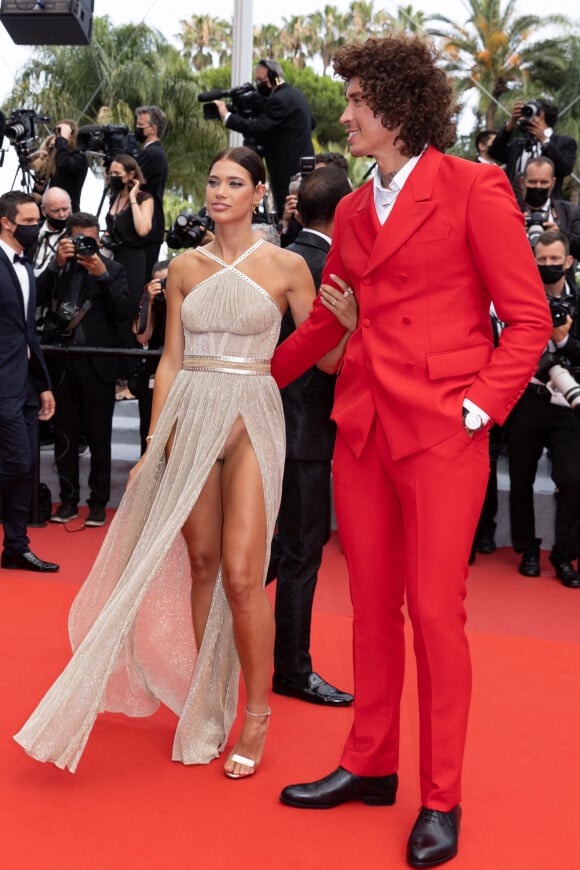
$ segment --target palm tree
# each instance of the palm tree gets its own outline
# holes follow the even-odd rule
[[[224,19],[214,18],[210,15],[192,15],[189,19],[180,21],[181,29],[179,37],[183,45],[184,54],[190,61],[194,69],[198,71],[214,65],[215,59],[221,65],[229,61],[232,50],[232,22]]]
[[[227,136],[222,126],[205,121],[197,97],[200,88],[187,60],[157,32],[143,25],[126,25],[114,29],[107,18],[95,18],[92,42],[87,46],[44,46],[37,49],[16,84],[7,104],[34,107],[39,114],[49,115],[53,121],[66,117],[74,118],[81,124],[125,124],[132,128],[134,124],[134,109],[141,105],[160,105],[168,115],[169,125],[163,141],[170,167],[169,186],[184,197],[192,196],[202,201],[206,170],[214,153],[226,143]]]
[[[430,15],[429,22],[441,22],[444,27],[429,26],[429,33],[442,39],[442,52],[446,69],[456,77],[459,91],[465,93],[476,87],[480,89],[479,113],[486,118],[486,126],[493,127],[497,104],[500,98],[513,86],[521,83],[525,73],[525,52],[530,43],[532,35],[548,24],[562,25],[568,23],[566,18],[559,16],[516,15],[516,0],[509,0],[502,10],[502,0],[463,0],[469,16],[464,24],[458,23],[441,14]]]

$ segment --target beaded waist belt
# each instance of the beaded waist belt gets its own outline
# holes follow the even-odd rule
[[[270,361],[256,358],[245,358],[225,356],[186,356],[183,361],[183,368],[189,370],[253,375],[266,375],[270,374]]]

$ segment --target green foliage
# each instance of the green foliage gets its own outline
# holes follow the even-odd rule
[[[339,119],[345,108],[344,89],[342,82],[326,76],[318,76],[310,68],[298,69],[287,62],[282,62],[285,79],[304,94],[307,98],[313,115],[316,120],[314,135],[320,147],[319,150],[327,150],[329,142],[340,143],[342,151],[346,142],[346,134],[344,129],[339,123]]]
[[[307,16],[290,16],[280,28],[270,24],[254,28],[254,59],[265,56],[281,62],[286,80],[306,95],[317,123],[314,133],[316,150],[345,150],[345,133],[339,122],[344,107],[343,84],[327,75],[334,50],[345,42],[382,34],[391,27],[433,36],[442,50],[442,65],[454,77],[460,102],[478,92],[478,126],[501,125],[508,115],[497,110],[494,100],[500,100],[508,110],[516,99],[549,96],[563,109],[580,94],[580,39],[563,17],[516,15],[516,0],[465,0],[468,20],[458,23],[440,14],[428,17],[408,4],[388,13],[363,0],[354,0],[344,14],[331,4]],[[36,48],[2,109],[6,114],[15,108],[32,108],[56,121],[71,116],[81,124],[124,123],[132,128],[136,106],[154,104],[163,107],[170,123],[163,142],[170,165],[169,187],[177,201],[167,203],[169,215],[193,204],[195,212],[203,201],[207,168],[215,152],[227,144],[229,135],[221,123],[204,120],[198,92],[231,87],[231,22],[197,14],[182,21],[181,51],[169,44],[162,34],[144,25],[113,26],[107,17],[95,17],[92,43],[87,46],[45,46]],[[580,140],[580,99],[560,119],[558,129]],[[349,158],[352,181],[357,187],[371,162]],[[470,137],[463,137],[452,151],[471,158],[474,152]],[[533,41],[548,21],[561,29],[543,42]]]

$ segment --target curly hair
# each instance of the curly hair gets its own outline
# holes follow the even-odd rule
[[[371,38],[339,47],[332,58],[335,72],[347,81],[355,77],[360,78],[363,97],[376,115],[381,116],[383,126],[388,129],[401,128],[397,139],[402,155],[409,156],[420,154],[425,145],[429,144],[442,151],[453,144],[456,138],[456,128],[452,119],[455,109],[453,87],[443,70],[436,65],[439,55],[432,44],[419,37],[393,31],[383,38]]]

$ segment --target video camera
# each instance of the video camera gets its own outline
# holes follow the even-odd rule
[[[241,85],[228,90],[216,90],[200,93],[197,100],[203,104],[204,120],[220,120],[218,108],[212,103],[216,100],[231,100],[226,106],[230,112],[245,118],[253,118],[262,114],[266,98],[260,95],[251,83],[247,82]]]
[[[196,214],[184,212],[177,216],[173,226],[168,232],[166,238],[167,245],[171,248],[193,248],[198,246],[202,241],[207,231],[213,232],[214,228],[214,223],[206,214],[198,213]]]
[[[78,148],[93,156],[103,157],[107,168],[117,155],[123,153],[136,157],[140,150],[134,134],[130,133],[127,125],[118,125],[108,124],[106,125],[87,125],[79,128],[77,136],[77,144]]]
[[[537,100],[530,100],[523,105],[521,111],[520,116],[517,122],[520,129],[525,132],[528,132],[530,124],[543,108],[542,104]]]
[[[525,213],[525,227],[531,247],[534,248],[540,235],[545,231],[545,226],[549,221],[549,212],[533,211],[535,212]]]
[[[4,133],[10,142],[16,149],[21,167],[27,168],[30,155],[36,150],[39,138],[38,123],[50,123],[50,117],[37,114],[35,110],[23,109],[14,109],[7,120]]]

